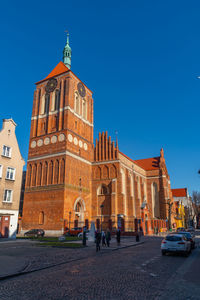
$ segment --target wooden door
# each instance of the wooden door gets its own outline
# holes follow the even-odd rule
[[[9,230],[10,220],[10,216],[2,216],[1,219],[1,228],[0,226],[1,232],[1,237],[8,238],[9,236]]]

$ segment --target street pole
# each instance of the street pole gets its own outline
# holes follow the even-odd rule
[[[69,211],[69,233],[70,231],[70,227],[71,215],[71,211]]]
[[[103,204],[100,206],[101,210],[101,234],[102,232],[102,219],[103,209],[104,205]]]
[[[168,205],[168,216],[169,222],[168,220],[169,226],[169,231],[171,228],[171,208],[173,204],[173,203],[174,202],[170,203],[170,198],[167,203]]]

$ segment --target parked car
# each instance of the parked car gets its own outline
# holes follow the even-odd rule
[[[185,231],[185,228],[183,227],[178,227],[177,230],[177,232],[181,231]]]
[[[182,253],[188,256],[191,251],[191,242],[187,240],[187,238],[182,234],[172,234],[168,235],[162,240],[161,245],[161,249],[162,255],[164,255],[170,252],[175,253]]]
[[[187,240],[191,242],[191,248],[194,249],[195,247],[195,239],[194,238],[190,232],[184,232],[186,231],[182,232],[178,232],[178,234],[181,234],[185,236]]]
[[[187,230],[189,232],[190,232],[193,238],[195,237],[195,231],[194,227],[190,226]]]
[[[78,237],[81,237],[82,239],[83,233],[84,232],[80,232],[78,235]],[[86,230],[86,238],[88,238],[89,230]]]
[[[32,229],[24,233],[24,236],[27,237],[43,237],[45,235],[45,231],[42,229]]]
[[[78,236],[78,234],[82,232],[82,227],[73,227],[75,228],[65,230],[64,235],[73,236]]]
[[[193,226],[189,226],[188,229],[188,231],[194,231],[195,233],[195,228]]]

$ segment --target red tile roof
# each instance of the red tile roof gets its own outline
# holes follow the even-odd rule
[[[35,84],[37,84],[48,79],[59,75],[69,71],[70,70],[61,60],[56,66],[49,74],[47,77],[40,81]]]
[[[154,158],[150,158],[137,160],[134,161],[136,164],[142,168],[147,171],[153,170],[157,170],[159,169],[160,157],[152,157]]]
[[[180,188],[178,189],[171,189],[172,193],[173,196],[176,197],[187,197],[187,188]]]
[[[159,167],[160,157],[156,157],[144,159],[137,160],[133,160],[126,155],[120,151],[118,152],[120,153],[124,156],[131,161],[135,163],[142,168],[147,171],[150,170],[155,170],[159,169]]]
[[[41,80],[35,83],[38,84],[46,80],[54,77],[65,73],[69,71],[79,80],[83,83],[88,90],[92,93],[92,92],[77,76],[64,64],[61,60],[56,66],[49,74],[47,77],[42,80]]]

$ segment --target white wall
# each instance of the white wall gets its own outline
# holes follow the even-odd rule
[[[10,215],[10,219],[9,232],[9,237],[12,238],[16,238],[17,227],[18,221],[18,209],[17,211],[15,210],[8,210],[2,209],[4,210],[0,210],[0,214],[2,214],[6,215],[6,214]]]

